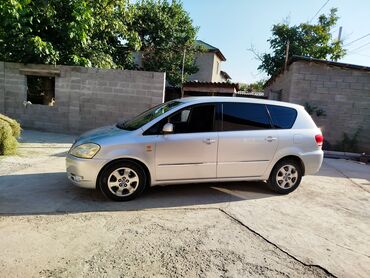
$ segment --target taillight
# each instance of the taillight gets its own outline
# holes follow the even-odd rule
[[[319,134],[315,136],[315,140],[317,144],[317,145],[321,147],[323,144],[324,139],[323,135]]]

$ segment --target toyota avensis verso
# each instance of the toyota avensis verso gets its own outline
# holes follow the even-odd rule
[[[303,175],[316,173],[322,164],[323,156],[322,146],[323,140],[322,133],[302,106],[288,103],[274,101],[229,97],[199,97],[197,98],[185,98],[164,103],[152,108],[130,120],[116,125],[101,128],[85,133],[77,139],[69,151],[66,161],[68,177],[76,185],[87,188],[98,188],[110,199],[120,201],[130,200],[140,195],[148,185],[202,182],[258,180],[266,181],[270,188],[279,193],[289,193],[297,188]]]

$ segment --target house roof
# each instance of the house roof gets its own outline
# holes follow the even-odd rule
[[[326,65],[331,66],[348,69],[352,69],[364,71],[370,71],[370,67],[358,65],[353,64],[343,63],[332,61],[318,59],[304,56],[293,55],[288,61],[288,67],[295,62],[300,61],[317,63],[318,64],[322,64]],[[264,87],[266,87],[272,83],[278,76],[284,72],[284,71],[283,67],[278,73],[274,75],[265,83]]]
[[[237,90],[239,90],[239,85],[238,83],[224,82],[211,82],[193,81],[188,81],[184,83],[183,82],[183,86],[193,86],[200,87],[225,88],[233,88]]]
[[[221,87],[234,88],[238,90],[239,90],[239,83],[223,82],[214,82],[196,81],[188,81],[183,83],[185,84],[183,85],[192,85],[200,87]]]
[[[227,80],[232,79],[230,75],[226,72],[224,71],[220,71],[221,76],[222,76]]]
[[[302,56],[293,55],[289,60],[288,63],[289,65],[297,61],[304,61],[311,62],[333,66],[344,68],[346,68],[360,70],[370,71],[370,67],[352,64],[336,62],[332,61],[324,60],[313,58]]]
[[[211,52],[216,54],[222,61],[226,61],[226,59],[225,57],[219,49],[201,40],[196,40],[196,45],[204,47],[207,51],[207,52]]]

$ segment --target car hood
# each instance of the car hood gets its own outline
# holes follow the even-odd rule
[[[75,142],[76,143],[80,144],[90,142],[96,142],[102,139],[113,136],[118,135],[122,135],[128,133],[129,133],[129,131],[118,128],[114,125],[109,125],[111,126],[106,126],[91,130],[82,134]]]

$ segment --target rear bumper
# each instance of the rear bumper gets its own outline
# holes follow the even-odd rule
[[[316,151],[305,153],[304,154],[300,156],[304,164],[305,170],[305,175],[315,174],[316,173],[320,170],[323,160],[324,154],[322,150],[316,150]]]
[[[96,183],[98,175],[100,171],[106,163],[106,160],[92,159],[83,159],[72,156],[68,154],[66,158],[66,169],[68,178],[71,182],[77,186],[85,188],[96,188]]]

